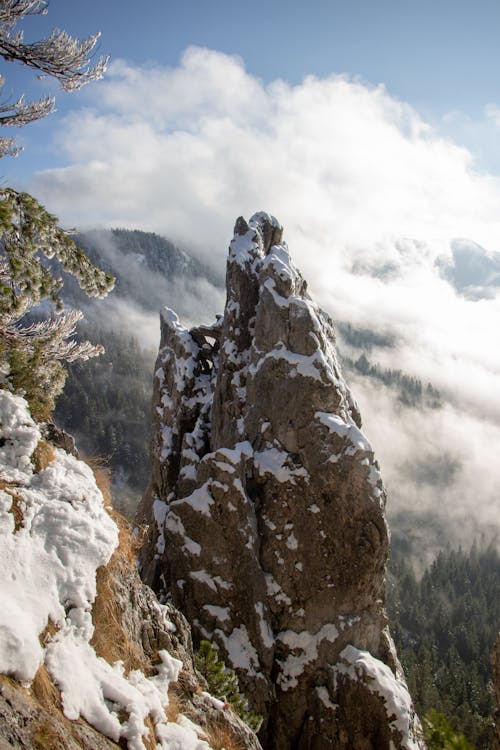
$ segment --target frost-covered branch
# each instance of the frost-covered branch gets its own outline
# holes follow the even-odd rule
[[[66,272],[74,276],[82,290],[90,297],[105,297],[114,285],[113,277],[92,264],[88,257],[58,225],[56,217],[47,212],[43,206],[30,195],[7,188],[0,190],[0,316],[14,316],[18,318],[31,308],[46,299],[53,303],[58,310],[62,309],[62,300],[60,294],[62,279],[53,273],[43,259],[57,258]]]
[[[76,325],[83,316],[82,311],[73,310],[64,314],[24,326],[7,325],[3,327],[0,322],[0,336],[11,346],[21,345],[26,349],[34,350],[38,347],[43,347],[44,359],[49,360],[54,360],[69,362],[80,360],[84,361],[100,355],[104,352],[104,348],[101,344],[96,345],[87,340],[82,342],[68,339],[76,333]]]
[[[15,28],[27,16],[46,14],[48,6],[47,2],[40,0],[0,0],[0,56],[7,61],[19,62],[38,71],[39,77],[48,76],[56,79],[64,90],[69,92],[78,90],[89,82],[101,78],[106,70],[109,57],[102,56],[95,63],[93,59],[100,35],[96,33],[83,40],[76,39],[64,31],[55,28],[47,38],[25,44],[22,31]],[[42,118],[54,110],[54,97],[44,97],[32,102],[25,103],[22,96],[12,104],[8,102],[0,103],[0,126],[21,126]],[[17,154],[17,150],[11,139],[0,138],[0,156]],[[4,82],[0,76],[0,87]]]
[[[49,261],[56,257],[64,270],[74,276],[81,288],[91,297],[104,297],[114,287],[113,277],[92,264],[88,257],[58,225],[56,217],[52,216],[32,196],[8,188],[0,190],[0,388],[8,388],[26,396],[32,408],[33,416],[47,420],[53,408],[56,396],[61,392],[65,379],[65,371],[62,364],[97,356],[103,352],[103,346],[73,340],[75,325],[83,315],[75,310],[60,316],[63,305],[61,294],[63,279],[54,270]],[[26,325],[22,317],[44,301],[49,302],[52,310],[49,318]]]

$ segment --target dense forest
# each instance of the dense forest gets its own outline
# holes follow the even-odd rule
[[[153,383],[153,368],[156,352],[141,349],[137,337],[123,331],[110,332],[94,324],[85,323],[80,330],[83,336],[105,344],[105,355],[87,362],[71,364],[65,388],[56,405],[55,421],[76,437],[79,449],[84,456],[97,457],[110,467],[112,471],[115,502],[119,510],[129,518],[133,517],[139,500],[148,482],[150,469],[149,458],[149,448],[151,424],[151,399]]]
[[[418,713],[423,716],[432,708],[444,714],[454,729],[463,733],[477,750],[489,750],[492,739],[491,725],[494,699],[491,681],[490,653],[500,624],[500,558],[495,549],[479,551],[474,544],[469,553],[460,549],[442,551],[421,578],[417,578],[411,565],[401,556],[391,560],[388,581],[388,608],[392,633]]]
[[[425,384],[418,378],[405,373],[399,369],[384,368],[377,363],[371,362],[367,355],[371,355],[374,348],[384,349],[394,347],[396,343],[393,336],[364,328],[356,327],[349,323],[341,321],[336,324],[340,339],[340,358],[345,371],[360,374],[378,382],[390,388],[395,392],[397,400],[402,404],[409,407],[428,408],[438,409],[442,406],[440,392],[430,383]],[[358,356],[352,357],[343,352],[342,344],[361,352]]]

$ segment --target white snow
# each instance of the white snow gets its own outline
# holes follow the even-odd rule
[[[281,229],[281,224],[275,216],[264,211],[259,211],[254,213],[251,217],[248,222],[250,227],[258,227],[265,222],[271,224],[274,228]]]
[[[318,696],[320,700],[327,709],[334,711],[338,708],[338,704],[333,703],[330,698],[327,688],[323,686],[319,686],[315,688],[315,689]]]
[[[0,407],[2,435],[5,442],[0,449],[0,472],[3,479],[10,482],[28,482],[33,472],[33,466],[31,462],[31,456],[41,436],[40,432],[33,422],[24,399],[10,394],[5,391],[0,391]]]
[[[231,633],[228,635],[218,628],[214,632],[224,644],[228,658],[233,668],[239,668],[244,670],[251,675],[256,675],[259,669],[259,662],[258,653],[251,642],[245,624],[233,629]]]
[[[265,616],[263,603],[259,601],[255,605],[255,610],[258,616],[259,620],[259,628],[262,640],[265,647],[270,648],[274,647],[274,636],[268,620]]]
[[[349,644],[341,653],[340,657],[347,663],[338,663],[335,668],[338,673],[347,675],[353,680],[361,682],[372,692],[381,696],[384,700],[387,716],[391,723],[402,735],[402,746],[408,750],[421,750],[422,746],[418,738],[419,730],[419,724],[406,685],[395,676],[389,666],[385,664],[366,651],[360,650]]]
[[[275,523],[268,518],[267,516],[263,515],[263,517],[265,524],[269,529],[273,531],[276,530],[277,527]]]
[[[165,461],[171,454],[174,443],[174,431],[170,426],[166,425],[162,425],[160,429],[161,443],[160,457],[162,461]]]
[[[184,464],[180,470],[179,477],[183,479],[188,479],[195,480],[197,476],[197,472],[196,467],[192,464]]]
[[[199,556],[201,552],[201,546],[196,542],[187,536],[185,529],[180,518],[171,510],[170,510],[166,517],[164,527],[166,529],[173,533],[183,537],[184,541],[182,549],[193,555]]]
[[[156,551],[158,555],[162,555],[165,550],[164,523],[169,508],[168,504],[156,497],[153,503],[153,515],[157,525],[158,537],[156,543]]]
[[[326,640],[332,642],[336,640],[339,634],[338,630],[335,625],[328,623],[323,626],[317,633],[312,634],[308,631],[295,632],[291,630],[283,631],[278,634],[277,639],[283,643],[292,651],[298,651],[302,653],[298,654],[290,653],[280,665],[281,672],[277,681],[283,690],[286,691],[297,686],[298,682],[298,678],[303,672],[307,664],[317,659],[319,645]]]
[[[223,607],[215,605],[203,605],[203,609],[205,610],[212,616],[222,623],[229,621],[231,619],[231,615],[228,607]]]
[[[235,466],[225,461],[216,461],[216,465],[220,470],[228,473],[233,474],[236,470]]]
[[[330,433],[334,433],[349,442],[356,452],[360,451],[371,452],[371,446],[366,438],[356,425],[345,422],[341,417],[332,413],[317,411],[315,414],[315,418],[328,428]]]
[[[224,708],[224,702],[216,698],[208,693],[204,691],[200,694],[204,697],[215,707],[219,709],[219,710]]]
[[[184,716],[180,715],[176,723],[169,722],[160,724],[155,727],[155,734],[160,743],[157,747],[163,750],[211,750],[209,744],[197,735],[203,731],[197,727]]]
[[[258,359],[256,363],[250,364],[249,371],[253,376],[261,369],[265,362],[271,359],[286,361],[290,367],[289,377],[299,375],[323,382],[326,378],[331,381],[335,382],[331,373],[331,369],[328,364],[322,351],[318,350],[310,355],[305,355],[294,352],[284,348],[276,348],[266,353]]]
[[[96,594],[96,570],[108,562],[118,543],[118,529],[105,509],[102,495],[88,466],[71,455],[54,448],[54,457],[45,469],[35,474],[30,458],[40,438],[40,431],[31,418],[24,400],[5,391],[0,391],[0,412],[2,447],[0,451],[0,479],[7,485],[0,492],[0,529],[3,568],[0,583],[0,673],[7,674],[26,684],[32,680],[43,662],[61,693],[62,707],[68,719],[82,718],[114,741],[126,739],[129,750],[144,750],[143,738],[149,733],[144,721],[149,715],[153,719],[158,750],[209,750],[209,745],[198,737],[203,731],[180,715],[177,724],[168,723],[164,708],[168,702],[168,685],[177,680],[182,663],[162,650],[156,675],[148,677],[137,669],[126,675],[122,662],[110,664],[96,654],[90,642],[94,632],[91,611]],[[39,637],[50,621],[58,628],[53,636],[41,643]],[[22,522],[16,526],[12,509],[14,500],[22,514]],[[156,504],[155,517],[158,523],[164,515],[164,508]],[[165,618],[165,627],[174,628]]]
[[[257,248],[257,244],[255,241],[255,230],[250,227],[248,231],[243,235],[236,235],[230,243],[229,252],[229,260],[236,262],[239,265],[243,266],[247,263],[251,263],[254,259]]]
[[[214,456],[218,461],[221,456],[222,457],[231,464],[237,467],[239,465],[243,458],[248,458],[252,456],[253,450],[251,443],[247,440],[236,443],[232,449],[228,448],[220,448],[214,453],[210,453],[205,455],[202,460],[204,461],[213,460]]]
[[[292,468],[286,463],[289,458],[289,454],[274,447],[254,452],[254,464],[257,469],[260,477],[266,474],[273,475],[279,483],[284,483],[289,482],[296,485],[296,477],[308,478],[309,474],[304,467]]]
[[[213,590],[216,591],[217,589],[214,579],[208,574],[206,570],[195,570],[188,573],[189,577],[206,585]]]
[[[88,610],[96,594],[95,571],[109,560],[117,544],[118,536],[116,526],[104,509],[102,496],[96,485],[90,468],[74,457],[55,448],[55,458],[44,471],[34,475],[28,463],[30,456],[28,451],[36,446],[41,433],[30,418],[25,401],[5,391],[0,391],[0,408],[2,435],[11,435],[7,440],[15,440],[15,435],[21,435],[21,447],[9,444],[2,457],[0,478],[5,481],[22,481],[24,486],[0,492],[0,528],[3,570],[0,585],[0,671],[23,681],[32,680],[43,659],[43,650],[38,637],[50,620],[61,627],[66,617],[65,608],[77,607]],[[10,492],[17,497],[23,514],[23,525],[16,531],[11,510],[13,498]]]
[[[288,282],[289,288],[293,289],[295,283],[300,279],[300,275],[292,261],[285,243],[280,245],[274,245],[268,256],[263,260],[261,268],[284,282]]]
[[[206,482],[187,497],[175,500],[171,503],[172,507],[185,504],[190,506],[196,511],[207,517],[210,517],[210,506],[214,504],[214,500],[208,488],[208,482]]]

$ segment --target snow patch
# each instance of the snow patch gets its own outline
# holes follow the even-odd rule
[[[258,653],[251,642],[245,624],[233,629],[231,633],[227,636],[221,629],[216,629],[214,632],[220,639],[223,643],[229,660],[233,668],[245,670],[250,675],[256,676],[259,668],[259,664]]]
[[[333,703],[330,698],[327,688],[323,686],[319,686],[315,688],[315,689],[319,699],[328,710],[334,711],[338,708],[338,704]]]
[[[2,390],[0,394],[0,415],[2,435],[4,442],[0,450],[0,473],[4,481],[24,483],[29,482],[33,472],[33,466],[31,462],[31,457],[41,437],[41,433],[32,420],[25,400]]]
[[[361,682],[372,692],[377,694],[383,698],[386,709],[386,713],[391,725],[402,735],[402,747],[408,750],[422,750],[423,746],[418,739],[420,726],[413,707],[412,701],[405,684],[395,676],[389,666],[373,656],[367,651],[360,650],[349,644],[339,655],[347,664],[340,663],[335,666],[336,673],[344,674],[354,681]]]
[[[300,653],[290,653],[280,665],[280,674],[277,681],[282,690],[286,691],[297,686],[299,677],[303,672],[306,666],[318,658],[318,648],[323,641],[334,642],[340,633],[334,624],[325,624],[317,633],[312,634],[308,631],[297,632],[290,630],[280,632],[276,638],[292,651]]]
[[[278,482],[283,483],[289,482],[296,485],[296,477],[310,478],[307,471],[304,467],[294,468],[290,467],[287,463],[289,459],[289,454],[274,447],[261,451],[254,452],[254,462],[260,477],[266,474],[270,474],[274,476]]]
[[[158,536],[156,543],[156,551],[158,555],[163,555],[165,549],[164,525],[166,516],[169,508],[168,504],[156,497],[153,503],[153,514],[157,526]]]
[[[190,506],[196,511],[207,517],[210,517],[210,506],[214,504],[214,501],[208,489],[208,483],[205,483],[188,496],[174,501],[171,503],[172,507],[185,504]]]
[[[274,636],[268,620],[265,616],[263,603],[259,601],[255,605],[255,610],[258,616],[259,620],[259,628],[261,636],[262,641],[265,647],[270,648],[274,647]]]
[[[94,632],[91,610],[96,594],[96,570],[108,562],[118,543],[118,528],[104,508],[103,498],[90,468],[73,456],[55,448],[53,460],[38,474],[33,473],[31,455],[40,438],[40,431],[31,418],[24,400],[2,390],[0,399],[2,449],[0,453],[0,479],[13,485],[0,492],[0,531],[3,567],[0,582],[0,672],[23,682],[30,682],[43,662],[61,693],[62,707],[67,718],[75,720],[81,717],[116,743],[125,738],[129,750],[145,750],[143,739],[149,732],[144,720],[149,716],[153,719],[158,750],[209,750],[209,745],[198,737],[202,730],[180,715],[177,724],[168,723],[164,708],[168,703],[168,684],[177,680],[182,663],[161,649],[158,654],[160,659],[156,675],[149,677],[137,669],[126,675],[122,662],[110,664],[96,654],[90,642]],[[47,643],[41,644],[39,637],[50,621],[59,629]],[[23,515],[22,523],[16,527],[12,510],[13,494]],[[165,517],[164,504],[157,504],[154,511],[157,524]],[[168,621],[167,610],[158,605],[167,627],[171,630],[175,627]],[[120,719],[120,712],[126,713],[126,719]]]
[[[367,452],[371,452],[371,448],[370,444],[366,438],[356,425],[345,422],[341,417],[332,413],[317,411],[314,417],[319,420],[323,425],[327,427],[330,433],[336,434],[350,443],[353,450],[352,455],[360,451]],[[349,448],[347,448],[346,453],[349,453]]]
[[[222,623],[229,621],[231,618],[230,612],[228,607],[222,607],[215,605],[204,605],[203,608],[205,610],[212,616]]]

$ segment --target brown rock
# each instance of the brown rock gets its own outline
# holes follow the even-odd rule
[[[282,228],[273,217],[260,213],[247,222],[238,218],[227,265],[227,299],[223,318],[212,337],[199,328],[190,334],[167,307],[162,312],[160,350],[156,366],[151,484],[142,505],[138,520],[149,525],[149,537],[141,555],[143,579],[169,595],[191,623],[195,640],[207,638],[218,645],[226,662],[238,672],[241,685],[264,720],[260,735],[264,746],[275,749],[312,748],[417,748],[416,720],[387,627],[384,599],[388,536],[384,513],[385,497],[377,463],[361,428],[360,414],[338,366],[332,320],[309,297],[305,282],[293,264],[282,241]]]

